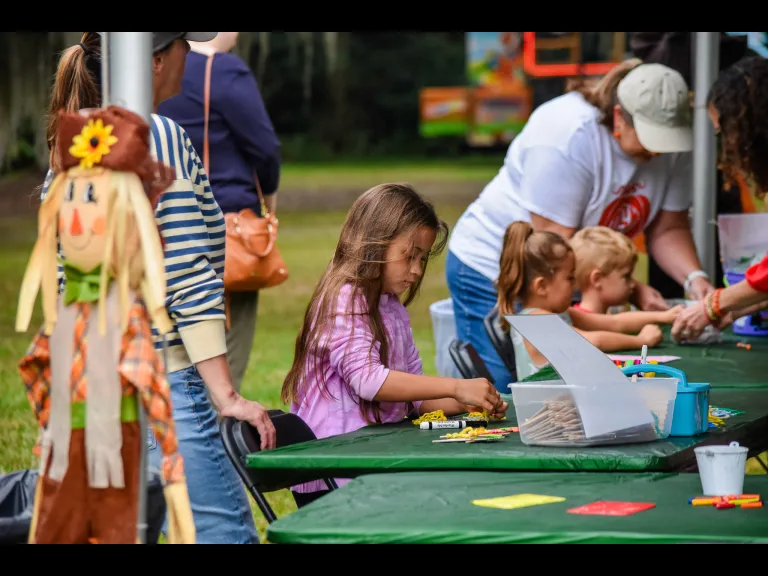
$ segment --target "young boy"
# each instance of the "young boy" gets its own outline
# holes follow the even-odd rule
[[[582,311],[603,314],[607,313],[611,307],[627,304],[635,287],[633,273],[638,258],[636,249],[632,241],[625,235],[603,226],[583,228],[575,234],[570,241],[575,257],[575,277],[576,285],[582,296],[581,302],[573,307]]]

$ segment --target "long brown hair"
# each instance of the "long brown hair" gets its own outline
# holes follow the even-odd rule
[[[58,112],[62,110],[73,113],[85,108],[98,108],[101,104],[100,74],[99,69],[101,58],[101,38],[97,32],[84,32],[80,43],[65,49],[60,58],[55,77],[47,117],[47,140],[50,153],[50,167],[55,172],[59,172],[55,162],[56,156],[55,151],[58,120]]]
[[[618,64],[596,82],[590,81],[582,78],[571,80],[567,86],[568,91],[580,92],[586,101],[600,111],[600,123],[613,132],[614,126],[614,107],[619,104],[617,93],[619,84],[633,69],[642,64],[642,60],[633,57]],[[622,108],[624,119],[632,125],[632,117]]]
[[[768,113],[765,100],[768,89],[768,60],[759,56],[755,56],[736,63],[721,73],[710,89],[706,102],[715,108],[719,117],[721,140],[718,166],[723,173],[726,183],[731,186],[738,185],[741,177],[753,180],[757,198],[763,198],[768,192]]]
[[[561,236],[551,231],[535,231],[529,222],[518,221],[509,225],[505,233],[500,262],[500,272],[497,284],[499,317],[514,314],[516,301],[525,297],[532,282],[539,277],[551,278],[572,249],[568,242]],[[506,327],[506,322],[501,323]]]
[[[298,401],[303,387],[317,384],[324,395],[330,396],[326,386],[326,375],[318,369],[329,352],[328,341],[330,330],[339,314],[361,317],[373,335],[372,349],[378,343],[380,360],[385,366],[389,364],[389,347],[386,333],[379,309],[379,304],[382,293],[382,275],[387,249],[395,238],[413,236],[420,227],[426,226],[438,233],[429,258],[441,252],[447,242],[448,228],[438,217],[431,203],[422,198],[409,184],[379,184],[363,193],[354,203],[347,214],[334,255],[316,286],[306,311],[301,330],[296,340],[293,364],[284,382],[281,393],[282,401],[287,404]],[[360,399],[361,413],[367,421],[380,423],[379,402]],[[339,312],[339,293],[345,285],[352,285],[344,313]],[[418,294],[421,282],[420,277],[409,289],[403,302],[406,307]],[[306,377],[311,367],[319,381],[307,382]],[[354,397],[348,383],[344,383],[350,393]]]

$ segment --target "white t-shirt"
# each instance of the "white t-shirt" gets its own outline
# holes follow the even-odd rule
[[[529,221],[532,212],[567,227],[579,228],[604,225],[633,237],[642,232],[654,219],[660,210],[685,211],[691,206],[691,153],[662,154],[640,165],[623,152],[610,131],[599,123],[599,111],[585,101],[579,93],[571,92],[545,103],[534,111],[524,129],[513,141],[508,150],[503,167],[456,223],[448,247],[460,261],[493,281],[498,277],[500,257],[505,229],[514,221]]]

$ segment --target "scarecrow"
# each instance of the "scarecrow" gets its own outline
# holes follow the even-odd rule
[[[43,433],[40,442],[40,480],[36,493],[30,543],[136,543],[140,479],[141,443],[138,402],[142,402],[163,453],[163,481],[168,514],[168,536],[171,543],[194,543],[194,526],[172,414],[170,392],[163,366],[153,344],[152,324],[162,336],[172,328],[165,307],[165,275],[162,246],[153,211],[153,200],[172,183],[173,170],[152,160],[149,151],[149,126],[141,117],[122,108],[113,106],[73,114],[60,112],[56,154],[60,170],[39,210],[38,237],[21,286],[16,331],[27,331],[37,295],[41,289],[44,324],[19,366],[29,399]],[[65,257],[62,262],[66,281],[64,292],[59,296],[57,276],[57,240]]]

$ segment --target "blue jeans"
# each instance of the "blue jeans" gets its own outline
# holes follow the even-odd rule
[[[452,252],[448,251],[446,263],[446,279],[454,307],[457,338],[473,345],[487,366],[494,379],[496,388],[502,393],[511,393],[508,384],[512,382],[512,377],[495,350],[483,324],[484,319],[496,305],[497,293],[492,281],[461,262]]]
[[[204,382],[194,366],[168,374],[173,406],[173,412],[180,452],[184,461],[184,469],[196,531],[196,542],[202,544],[214,543],[229,544],[255,544],[259,542],[248,499],[244,486],[226,453],[220,435],[216,414],[210,402]],[[151,430],[148,435],[149,449],[148,461],[151,472],[157,472],[161,467],[162,453]],[[166,533],[167,522],[162,531]]]

